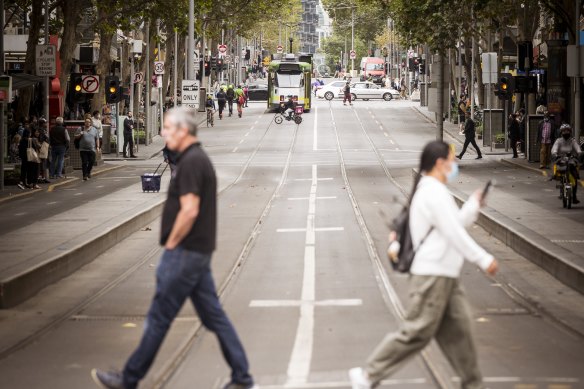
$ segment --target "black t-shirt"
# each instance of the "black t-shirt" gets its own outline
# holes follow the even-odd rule
[[[199,213],[190,231],[179,245],[185,249],[205,253],[210,253],[214,251],[216,242],[216,178],[214,169],[210,160],[201,147],[200,143],[195,143],[187,148],[178,158],[176,170],[170,183],[168,197],[163,210],[160,241],[161,245],[165,245],[173,227],[177,215],[180,209],[180,196],[191,193],[200,197],[200,204]]]

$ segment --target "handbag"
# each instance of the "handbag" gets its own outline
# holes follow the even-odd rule
[[[30,137],[28,140],[27,157],[27,161],[29,162],[40,163],[40,160],[38,155],[36,151],[32,146],[32,140]]]
[[[44,141],[41,145],[41,148],[39,154],[39,158],[42,159],[46,159],[48,158],[49,148],[49,143],[45,142]]]

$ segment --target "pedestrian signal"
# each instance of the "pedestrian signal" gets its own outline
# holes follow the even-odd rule
[[[210,63],[209,61],[205,61],[204,64],[204,74],[205,76],[209,76],[211,71]]]
[[[216,63],[216,69],[218,72],[223,71],[224,66],[224,62],[223,58],[217,58]]]
[[[122,90],[121,90],[119,78],[116,76],[108,76],[105,80],[106,102],[109,104],[117,103],[121,100],[122,94]]]

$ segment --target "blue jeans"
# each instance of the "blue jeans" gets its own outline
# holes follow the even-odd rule
[[[253,379],[248,372],[248,363],[245,352],[234,328],[220,305],[210,268],[211,255],[187,250],[178,247],[173,250],[165,250],[157,270],[157,282],[155,295],[146,319],[144,333],[139,346],[127,362],[123,374],[125,388],[130,389],[136,388],[138,383],[147,373],[172,322],[178,313],[186,299],[190,298],[193,305],[204,326],[217,335],[224,358],[232,369],[231,382],[249,386],[253,385]]]
[[[62,176],[64,162],[64,158],[66,151],[66,146],[53,146],[51,149],[51,160],[50,171],[49,175],[52,177],[58,176]]]

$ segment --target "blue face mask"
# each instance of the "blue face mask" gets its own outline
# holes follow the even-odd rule
[[[448,183],[452,183],[458,176],[459,172],[459,167],[457,163],[456,162],[452,162],[451,165],[451,169],[446,178]]]

